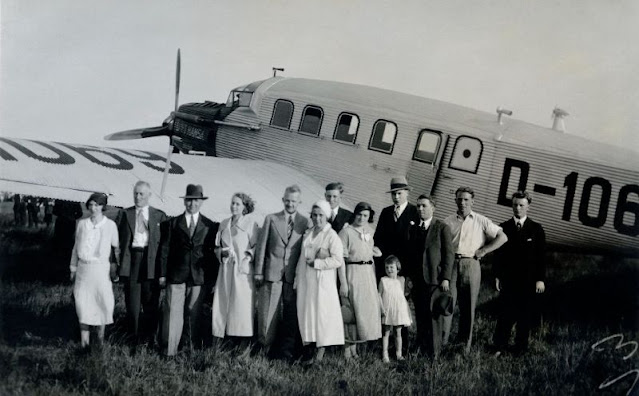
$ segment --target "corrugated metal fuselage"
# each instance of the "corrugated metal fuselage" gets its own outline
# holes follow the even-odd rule
[[[399,111],[390,106],[372,106],[368,103],[348,102],[311,92],[297,93],[264,90],[251,105],[252,111],[247,108],[231,113],[224,121],[262,125],[259,131],[223,126],[218,127],[216,138],[217,155],[222,157],[271,160],[295,167],[324,184],[338,180],[345,184],[345,200],[351,207],[359,201],[370,202],[377,212],[391,204],[388,188],[391,177],[406,174],[413,189],[409,197],[413,203],[421,193],[434,195],[437,203],[436,217],[443,218],[455,212],[454,191],[460,186],[470,186],[476,191],[474,210],[487,216],[498,224],[512,216],[509,198],[516,189],[527,189],[534,197],[529,215],[544,225],[549,243],[580,249],[614,251],[633,255],[639,252],[637,237],[639,230],[639,166],[631,169],[585,161],[566,155],[557,154],[557,147],[533,147],[510,141],[500,141],[499,133],[468,122],[447,121],[417,112]],[[397,124],[397,136],[392,154],[373,151],[368,148],[374,123],[380,119],[391,120]],[[441,132],[442,139],[437,162],[433,164],[416,161],[413,156],[419,133],[423,128]],[[451,157],[461,155],[455,146],[460,137],[474,137],[481,142],[478,167],[463,170],[451,163]],[[360,118],[355,145],[333,140],[337,119],[342,112],[354,113]],[[303,110],[308,105],[319,106],[324,111],[319,136],[298,132]],[[269,125],[275,104],[279,98],[290,101],[295,105],[289,130]]]

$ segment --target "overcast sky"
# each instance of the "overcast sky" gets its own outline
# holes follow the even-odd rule
[[[157,1],[2,0],[0,13],[0,135],[98,145],[117,145],[102,139],[105,134],[132,128],[159,125],[173,108],[176,49],[182,48],[181,103],[206,100],[225,101],[231,88],[271,76],[271,66],[286,67],[285,76],[342,81],[370,85],[442,100],[490,112],[499,106],[513,110],[515,118],[550,127],[552,109],[557,105],[571,113],[566,122],[568,133],[639,150],[639,45],[639,1],[590,0],[550,1],[284,1]],[[128,147],[165,151],[166,137],[126,143]]]

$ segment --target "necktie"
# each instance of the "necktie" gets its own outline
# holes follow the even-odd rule
[[[517,230],[520,231],[522,227],[522,226],[521,222],[517,222]]]
[[[196,225],[194,217],[194,215],[191,215],[190,219],[189,232],[190,237],[192,238],[195,231]]]
[[[291,236],[293,231],[294,226],[293,217],[294,216],[290,215],[288,216],[287,227],[287,232],[288,238],[289,240]]]
[[[424,232],[427,229],[426,226],[425,222],[423,220],[420,225],[420,227]]]
[[[396,206],[394,212],[394,217],[395,221],[399,221],[398,220],[400,216],[400,207],[398,206]]]
[[[138,233],[143,233],[145,232],[147,227],[146,226],[143,214],[143,210],[139,209],[138,211],[137,209],[136,221],[135,232]]]

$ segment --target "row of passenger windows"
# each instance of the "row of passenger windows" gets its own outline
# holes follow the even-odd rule
[[[388,154],[392,154],[397,134],[397,125],[390,120],[379,119],[374,123],[368,149]],[[424,162],[431,163],[435,161],[438,148],[441,142],[441,135],[438,131],[421,130],[419,136],[412,159]],[[354,113],[343,112],[338,117],[333,137],[337,141],[352,144],[356,141],[359,125],[359,117]],[[303,111],[299,127],[299,132],[316,136],[319,136],[324,113],[321,107],[307,104]],[[290,130],[294,107],[293,102],[279,98],[275,103],[270,125]]]

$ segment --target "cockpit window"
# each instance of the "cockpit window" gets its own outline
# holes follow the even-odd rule
[[[374,125],[369,145],[369,149],[389,154],[393,154],[392,153],[397,132],[397,128],[396,124],[390,121],[382,120],[378,120]]]
[[[291,121],[294,109],[294,106],[292,102],[284,99],[280,99],[275,102],[270,125],[287,129],[290,129]]]
[[[320,131],[323,115],[323,111],[320,107],[309,105],[304,108],[300,124],[299,132],[308,133],[313,135],[318,136]]]
[[[247,92],[235,90],[231,92],[227,101],[227,107],[249,107],[253,96],[253,92]]]

